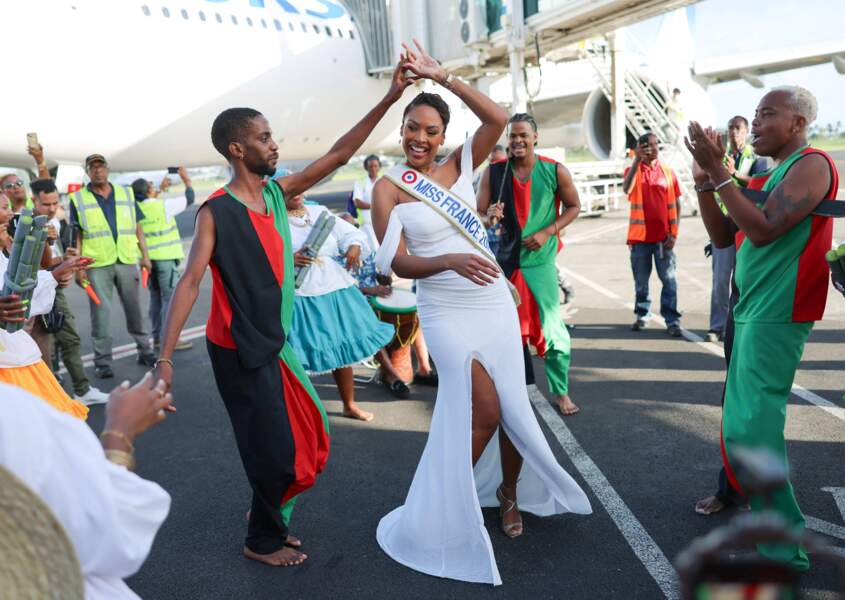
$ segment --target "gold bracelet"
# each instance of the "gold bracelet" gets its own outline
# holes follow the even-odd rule
[[[114,430],[103,430],[99,437],[102,442],[106,436],[112,436],[124,442],[128,448],[128,453],[134,453],[134,446],[127,436],[121,432]]]
[[[155,362],[153,368],[158,368],[159,364],[164,363],[168,364],[173,368],[175,369],[175,365],[173,361],[171,359],[167,358],[158,358]]]
[[[108,460],[114,464],[119,466],[123,466],[130,471],[134,471],[136,464],[134,454],[118,450],[105,450],[105,455]]]

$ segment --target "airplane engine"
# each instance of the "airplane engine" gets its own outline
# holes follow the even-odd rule
[[[640,91],[648,95],[643,99],[659,107],[664,107],[672,89],[676,87],[681,90],[680,105],[684,121],[696,120],[708,125],[715,125],[715,109],[704,88],[690,78],[683,82],[674,81],[671,85],[659,83],[646,72],[638,71],[633,74],[641,84]],[[599,159],[606,159],[610,157],[611,147],[611,104],[601,89],[596,87],[587,97],[583,105],[581,121],[581,129],[584,145]],[[625,110],[646,129],[653,129],[655,121],[628,105]],[[626,126],[626,148],[634,147],[635,139],[630,127]]]

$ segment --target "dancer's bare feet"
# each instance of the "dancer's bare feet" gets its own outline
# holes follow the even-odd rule
[[[374,417],[373,413],[360,409],[353,401],[343,408],[342,415],[345,417],[353,419],[361,420],[366,422],[371,421]]]
[[[259,554],[254,552],[248,548],[244,546],[244,555],[248,558],[273,566],[279,566],[284,567],[300,565],[308,558],[307,555],[292,548],[287,546],[270,554]]]
[[[292,548],[301,548],[302,545],[302,541],[296,537],[292,535],[288,535],[285,542],[285,545]],[[247,510],[246,517],[247,523],[250,519],[251,515],[251,510]]]
[[[561,413],[565,416],[569,416],[577,414],[580,410],[578,406],[574,404],[568,395],[563,395],[561,396],[557,396],[558,407]]]
[[[721,499],[714,495],[698,501],[695,505],[695,513],[703,515],[710,515],[722,511],[727,506]]]

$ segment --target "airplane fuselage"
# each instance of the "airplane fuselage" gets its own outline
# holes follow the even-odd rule
[[[31,165],[25,152],[26,132],[36,131],[52,163],[79,164],[88,153],[104,153],[114,169],[145,169],[174,164],[207,165],[223,162],[209,140],[211,123],[220,110],[235,106],[249,106],[264,112],[273,127],[283,161],[318,156],[384,95],[389,81],[367,76],[360,33],[341,4],[328,0],[56,0],[45,2],[15,0],[2,3],[0,17],[8,26],[2,38],[8,55],[21,58],[20,69],[7,66],[3,121],[0,125],[0,164]],[[363,150],[381,148],[389,138],[395,147],[401,113],[393,109]]]

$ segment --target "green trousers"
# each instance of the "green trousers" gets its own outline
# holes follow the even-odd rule
[[[561,313],[557,270],[555,264],[550,264],[519,268],[536,305],[536,314],[532,309],[530,299],[524,299],[525,310],[519,310],[521,320],[538,321],[545,344],[544,368],[550,392],[555,395],[566,395],[568,391],[568,378],[571,350],[571,340]],[[531,343],[537,346],[536,340],[532,339]],[[526,323],[522,323],[524,332]],[[530,310],[532,314],[525,314]]]
[[[794,377],[813,323],[769,323],[750,322],[735,324],[735,336],[726,385],[722,425],[723,456],[727,473],[731,483],[741,489],[741,482],[737,482],[734,469],[730,464],[732,448],[739,446],[751,448],[767,448],[781,457],[786,466],[787,460],[784,432],[787,403]],[[757,549],[764,557],[789,563],[798,570],[809,569],[809,560],[804,549],[798,545],[760,544]],[[805,520],[796,500],[791,483],[773,493],[773,507],[794,528],[803,528]],[[758,511],[763,508],[763,498],[749,497],[753,510]]]

